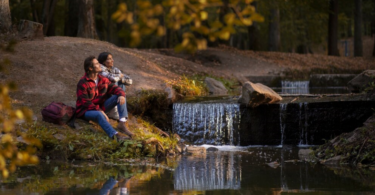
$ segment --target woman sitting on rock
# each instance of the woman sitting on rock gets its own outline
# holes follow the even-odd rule
[[[126,134],[131,138],[134,134],[128,130],[125,124],[127,112],[125,114],[126,106],[125,92],[119,87],[111,82],[105,77],[98,74],[102,72],[101,65],[95,57],[91,56],[85,59],[84,64],[85,75],[82,77],[77,85],[77,91],[76,114],[77,118],[82,118],[96,122],[100,125],[110,138],[116,138],[121,141],[128,138],[122,135],[121,135],[115,130],[112,127],[105,112],[112,109],[117,105],[120,116],[120,121],[117,127],[119,131]]]
[[[131,85],[132,83],[132,79],[127,75],[122,73],[118,68],[114,67],[114,62],[112,54],[108,52],[103,52],[99,54],[98,59],[98,60],[101,65],[102,70],[103,71],[99,74],[107,78],[113,83],[114,83],[124,90],[124,93],[126,89],[125,85]],[[117,110],[116,106],[115,108],[111,110],[108,114],[109,117],[114,119],[119,120],[119,115],[117,111]],[[128,118],[128,114],[126,109],[126,119]]]

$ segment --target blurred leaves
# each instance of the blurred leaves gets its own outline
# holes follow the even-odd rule
[[[9,92],[16,89],[16,85],[13,81],[5,84],[1,83],[0,86],[0,130],[2,134],[0,134],[0,170],[4,178],[8,178],[9,174],[15,171],[17,166],[23,166],[29,164],[38,164],[38,158],[35,154],[36,150],[34,146],[41,147],[39,140],[24,136],[22,138],[27,145],[24,150],[20,150],[17,146],[17,141],[15,140],[14,133],[16,124],[22,121],[31,121],[32,115],[31,109],[24,108],[14,109],[12,106],[11,99],[9,96]],[[1,60],[0,61],[0,72],[6,71],[6,67],[11,66],[11,61],[6,58]],[[6,52],[14,52],[14,48],[16,44],[12,39],[5,47],[1,47],[2,50]]]
[[[180,31],[183,35],[183,41],[175,47],[177,51],[186,51],[193,53],[199,50],[203,50],[207,48],[207,40],[212,41],[219,39],[224,40],[228,40],[231,34],[236,33],[234,26],[248,26],[255,22],[261,22],[265,19],[256,12],[254,6],[251,5],[252,0],[232,0],[228,1],[214,0],[183,0],[179,1],[171,0],[163,0],[157,3],[151,3],[154,1],[141,0],[137,0],[137,5],[134,11],[129,10],[127,4],[123,3],[119,4],[117,11],[111,17],[118,22],[127,22],[131,27],[131,46],[136,46],[140,44],[143,36],[151,35],[164,36],[167,30],[174,31]]]

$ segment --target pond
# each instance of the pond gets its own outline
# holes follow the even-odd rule
[[[373,179],[375,175],[375,171],[367,168],[355,169],[344,167],[329,167],[315,163],[300,161],[298,157],[298,152],[301,148],[288,146],[280,147],[255,147],[214,146],[220,150],[212,152],[207,151],[205,156],[191,156],[185,155],[172,159],[163,159],[157,163],[150,161],[136,161],[98,164],[85,162],[70,162],[60,163],[44,162],[37,166],[21,167],[9,178],[1,181],[0,194],[47,194],[51,195],[72,194],[161,194],[219,194],[299,194],[303,193],[312,194],[375,194],[375,183]]]

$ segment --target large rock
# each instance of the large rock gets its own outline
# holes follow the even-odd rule
[[[354,77],[358,75],[354,74],[312,74],[311,76],[310,74],[309,86],[312,87],[333,87],[346,86],[348,82],[354,78]]]
[[[258,83],[255,84],[251,82],[247,82],[243,85],[242,90],[242,95],[238,102],[242,104],[246,104],[248,106],[252,107],[256,107],[262,104],[269,104],[281,101],[282,99],[283,98],[270,88],[262,84]]]
[[[205,82],[207,86],[209,93],[213,95],[226,95],[228,91],[223,84],[223,83],[212,78],[206,77],[205,80]]]
[[[43,30],[43,24],[31,21],[25,20],[21,20],[18,26],[19,36],[24,39],[31,39],[29,40],[38,39],[44,39]]]
[[[197,156],[198,157],[200,156],[205,157],[206,155],[206,148],[197,146],[189,146],[186,148],[186,152],[189,154],[193,156]]]
[[[367,87],[369,83],[375,81],[374,76],[375,78],[375,70],[366,70],[348,82],[348,89],[352,92],[357,92],[357,93],[362,91]]]

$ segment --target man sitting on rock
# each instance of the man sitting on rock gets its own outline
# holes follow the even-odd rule
[[[119,87],[111,82],[106,78],[98,74],[102,71],[99,61],[92,56],[85,59],[84,64],[85,75],[80,80],[77,85],[77,91],[76,114],[77,118],[82,118],[96,122],[100,125],[110,138],[120,140],[128,139],[129,138],[118,133],[111,125],[105,111],[110,110],[117,105],[119,116],[120,118],[118,126],[119,131],[126,134],[132,138],[133,133],[129,131],[125,125],[125,92]]]

